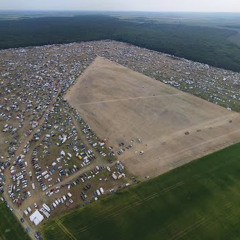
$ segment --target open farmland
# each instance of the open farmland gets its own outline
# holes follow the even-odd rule
[[[119,154],[119,159],[125,163],[131,172],[143,178],[146,176],[155,176],[170,170],[188,162],[240,141],[240,115],[236,113],[171,87],[105,59],[98,57],[79,78],[77,82],[66,94],[66,98],[73,107],[77,109],[80,114],[90,125],[99,137],[108,139],[109,143]]]
[[[240,143],[222,150],[176,169],[152,180],[144,182],[128,190],[122,191],[111,197],[107,198],[96,204],[84,209],[70,213],[47,224],[44,228],[46,239],[52,240],[71,239],[113,239],[118,240],[126,239],[130,240],[134,239],[145,240],[165,239],[204,240],[216,239],[221,240],[230,239],[238,239],[240,234],[240,226],[239,217],[240,211],[239,207],[240,197],[239,193],[240,181]]]
[[[24,233],[24,231],[22,227],[19,223],[15,217],[10,211],[4,204],[1,200],[0,202],[0,239],[3,240],[13,239],[16,240],[26,240],[30,239],[26,233]]]

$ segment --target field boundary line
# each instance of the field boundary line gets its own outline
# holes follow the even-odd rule
[[[155,198],[160,195],[168,192],[185,184],[182,181],[163,189],[158,192],[156,192],[138,201],[131,203],[120,209],[116,209],[116,211],[112,212],[108,213],[110,214],[105,214],[102,219],[100,219],[101,215],[102,214],[98,214],[97,216],[99,219],[99,220],[92,224],[84,226],[81,228],[80,228],[79,232],[84,232],[93,227],[99,223],[101,223],[105,221],[110,217],[114,216],[118,216],[121,212],[126,211],[130,209],[140,205],[146,202]]]
[[[239,129],[237,130],[236,130],[223,134],[219,136],[217,136],[213,138],[209,139],[206,141],[199,143],[196,144],[191,146],[192,147],[185,148],[179,151],[164,158],[164,160],[171,159],[171,158],[176,156],[180,154],[180,153],[184,153],[196,148],[212,142],[218,139],[225,138],[223,137],[229,136],[238,132],[240,132],[240,129]],[[221,148],[214,151],[215,152],[223,149],[225,149],[221,147]],[[179,160],[181,161],[177,161],[175,164],[180,162],[184,160]],[[227,145],[226,145],[225,148],[229,146]],[[235,143],[231,143],[231,145],[233,144]],[[207,154],[207,155],[211,153],[211,152]],[[204,154],[203,158],[205,156]],[[171,165],[170,163],[169,165]],[[176,168],[175,166],[174,168]]]
[[[141,99],[156,98],[160,97],[173,96],[178,95],[182,95],[182,93],[175,93],[171,94],[164,94],[152,96],[138,97],[127,98],[117,99],[113,99],[100,101],[92,102],[88,102],[79,104],[77,104],[81,106],[84,105],[91,105],[104,103],[108,103],[122,101],[134,100]]]
[[[169,239],[173,240],[176,240],[181,238],[185,236],[186,234],[199,227],[202,225],[204,225],[208,220],[204,218],[202,218],[200,219],[194,223],[190,225],[181,231],[180,231],[174,235]]]
[[[63,225],[61,221],[57,219],[58,220],[55,220],[56,223],[63,232],[69,237],[70,237],[71,240],[77,240],[71,232],[69,232],[69,230]]]

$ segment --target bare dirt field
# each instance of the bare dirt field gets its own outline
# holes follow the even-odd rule
[[[130,145],[131,139],[133,147],[119,156],[119,159],[123,161],[131,172],[139,176],[143,179],[146,176],[156,176],[193,160],[240,141],[240,114],[231,112],[224,108],[188,94],[155,80],[98,56],[95,60],[79,78],[74,86],[70,88],[65,97],[70,104],[78,111],[99,137],[108,139],[108,145],[113,146],[115,151],[120,149],[118,144],[122,142],[126,145]],[[140,151],[144,151],[144,154],[140,155]],[[141,139],[140,143],[137,139]]]

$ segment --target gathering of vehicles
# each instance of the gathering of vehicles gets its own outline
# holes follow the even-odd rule
[[[75,109],[65,100],[64,95],[69,88],[98,54],[127,67],[131,61],[136,63],[134,69],[144,73],[146,70],[141,64],[147,65],[149,74],[157,78],[162,77],[162,81],[177,88],[194,93],[204,92],[205,95],[209,91],[209,99],[218,104],[226,102],[224,98],[229,97],[228,108],[232,107],[231,101],[240,97],[239,93],[231,87],[231,83],[240,80],[240,74],[231,72],[231,78],[227,76],[229,72],[186,60],[174,60],[168,55],[112,41],[100,41],[88,43],[74,43],[62,45],[53,45],[38,47],[2,50],[0,79],[1,83],[0,115],[1,141],[2,150],[0,154],[0,191],[5,198],[1,198],[11,210],[17,209],[21,214],[19,218],[22,224],[28,224],[27,232],[32,232],[42,222],[78,206],[84,207],[108,194],[113,194],[118,190],[132,185],[138,182],[135,177],[130,175],[122,162],[117,159],[129,151],[134,151],[135,145],[142,146],[144,142],[141,138],[133,138],[128,142],[119,141],[117,149],[109,145],[107,139],[98,137]],[[159,67],[156,63],[171,64],[170,72],[159,72]],[[195,72],[206,71],[208,76],[202,81],[197,81],[202,77]],[[136,156],[140,157],[145,154],[144,150],[136,151]],[[221,87],[215,82],[220,78],[224,78]],[[229,96],[220,97],[227,87]],[[40,240],[41,234],[37,231],[34,236]],[[218,96],[212,93],[213,89],[218,91]],[[181,74],[175,75],[181,67]],[[130,60],[125,59],[126,51]],[[4,59],[8,55],[8,62]],[[179,61],[174,65],[174,61]],[[234,101],[233,105],[238,104]]]

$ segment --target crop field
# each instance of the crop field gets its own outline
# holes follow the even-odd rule
[[[3,202],[0,202],[0,240],[26,240],[30,239],[14,216],[10,211],[4,204]]]
[[[119,159],[124,162],[130,171],[141,178],[148,176],[153,177],[220,149],[240,141],[240,117],[239,113],[232,112],[217,105],[185,93],[174,88],[117,64],[103,58],[98,57],[79,78],[75,85],[67,92],[66,97],[68,101],[80,114],[88,123],[100,138],[107,138],[109,146],[112,146],[114,150],[119,150]]]
[[[147,181],[129,189],[118,193],[84,209],[70,213],[46,224],[43,229],[47,240],[63,239],[114,239],[118,240],[123,239],[137,239],[141,240],[162,239],[206,240],[215,239],[221,240],[230,239],[238,239],[240,234],[239,208],[240,196],[239,192],[240,186],[240,144],[236,144],[223,150],[219,151],[171,171],[152,180]]]

